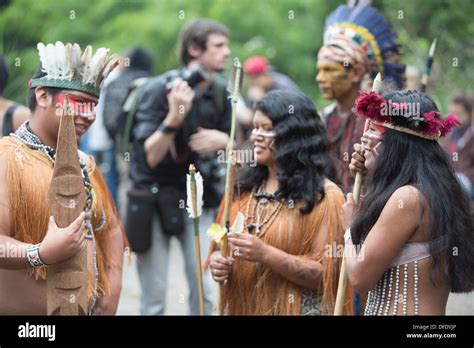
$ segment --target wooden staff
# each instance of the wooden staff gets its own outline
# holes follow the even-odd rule
[[[238,60],[234,63],[233,84],[231,89],[232,111],[231,128],[230,137],[226,152],[227,164],[224,199],[224,208],[222,218],[222,222],[226,230],[226,235],[229,231],[229,225],[230,227],[229,218],[230,194],[232,190],[231,186],[232,180],[232,174],[233,152],[236,124],[236,108],[238,100],[240,96],[240,90],[242,83],[242,68],[240,63]],[[227,245],[227,235],[224,236],[224,251]]]
[[[48,198],[51,214],[60,228],[64,228],[70,225],[84,209],[86,198],[86,194],[79,160],[73,115],[72,117],[67,110],[69,105],[67,95],[61,118],[53,174],[48,194]],[[47,272],[47,315],[87,315],[90,302],[87,295],[88,273],[88,257],[86,244],[76,255],[65,261],[48,267]]]
[[[345,258],[343,253],[343,259],[342,259],[337,291],[334,315],[342,315],[343,311],[346,289],[346,273]],[[355,204],[358,205],[359,201],[362,183],[362,175],[359,171],[356,174],[354,186],[353,191],[353,199]],[[382,80],[380,73],[378,73],[373,82],[372,92],[376,92],[380,91]],[[366,119],[365,129],[367,129],[369,120]]]
[[[227,234],[229,231],[230,224],[229,219],[229,209],[232,190],[232,174],[233,152],[235,134],[236,124],[236,110],[238,101],[240,97],[243,77],[242,67],[240,61],[235,59],[232,77],[229,89],[231,93],[232,108],[231,129],[229,142],[228,142],[226,154],[227,164],[225,187],[224,200],[224,207],[221,220],[221,224],[225,231],[223,242],[223,246],[221,249],[221,256],[226,257],[228,246]],[[223,286],[224,286],[222,282],[219,287],[219,298],[218,303],[219,305],[218,312],[222,314],[223,308],[221,308],[220,303],[222,298]]]

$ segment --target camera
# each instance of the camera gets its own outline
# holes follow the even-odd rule
[[[197,64],[189,68],[180,69],[167,78],[166,91],[168,94],[174,85],[176,79],[179,78],[187,82],[190,87],[193,88],[201,82],[209,79],[209,74],[199,65]]]

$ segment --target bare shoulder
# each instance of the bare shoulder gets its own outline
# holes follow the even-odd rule
[[[388,202],[392,201],[396,201],[397,205],[401,208],[413,209],[420,210],[421,206],[422,193],[415,187],[411,185],[406,185],[401,187],[394,191]]]
[[[381,219],[394,224],[400,228],[412,231],[418,227],[420,223],[422,215],[422,193],[416,187],[409,185],[401,187],[394,191],[394,192],[388,200],[381,214]]]

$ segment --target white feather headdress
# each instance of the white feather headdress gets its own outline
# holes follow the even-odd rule
[[[78,44],[64,43],[58,41],[54,45],[50,43],[46,45],[40,42],[37,46],[42,67],[42,71],[47,74],[43,77],[31,80],[31,87],[41,86],[77,90],[98,96],[100,92],[100,87],[103,81],[119,62],[119,57],[115,55],[109,56],[109,49],[103,48],[99,48],[93,56],[91,45],[87,46],[83,52]]]

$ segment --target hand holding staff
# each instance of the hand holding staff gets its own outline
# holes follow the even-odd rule
[[[334,315],[342,315],[346,289],[346,278],[345,259],[343,256],[341,267],[336,298],[335,310]],[[360,194],[362,182],[362,173],[358,172],[357,171],[353,191],[353,199],[356,206],[359,202]],[[374,80],[372,90],[374,92],[379,92],[382,83],[382,79],[380,73],[378,73]],[[366,122],[365,129],[367,129],[369,120],[367,118]]]

